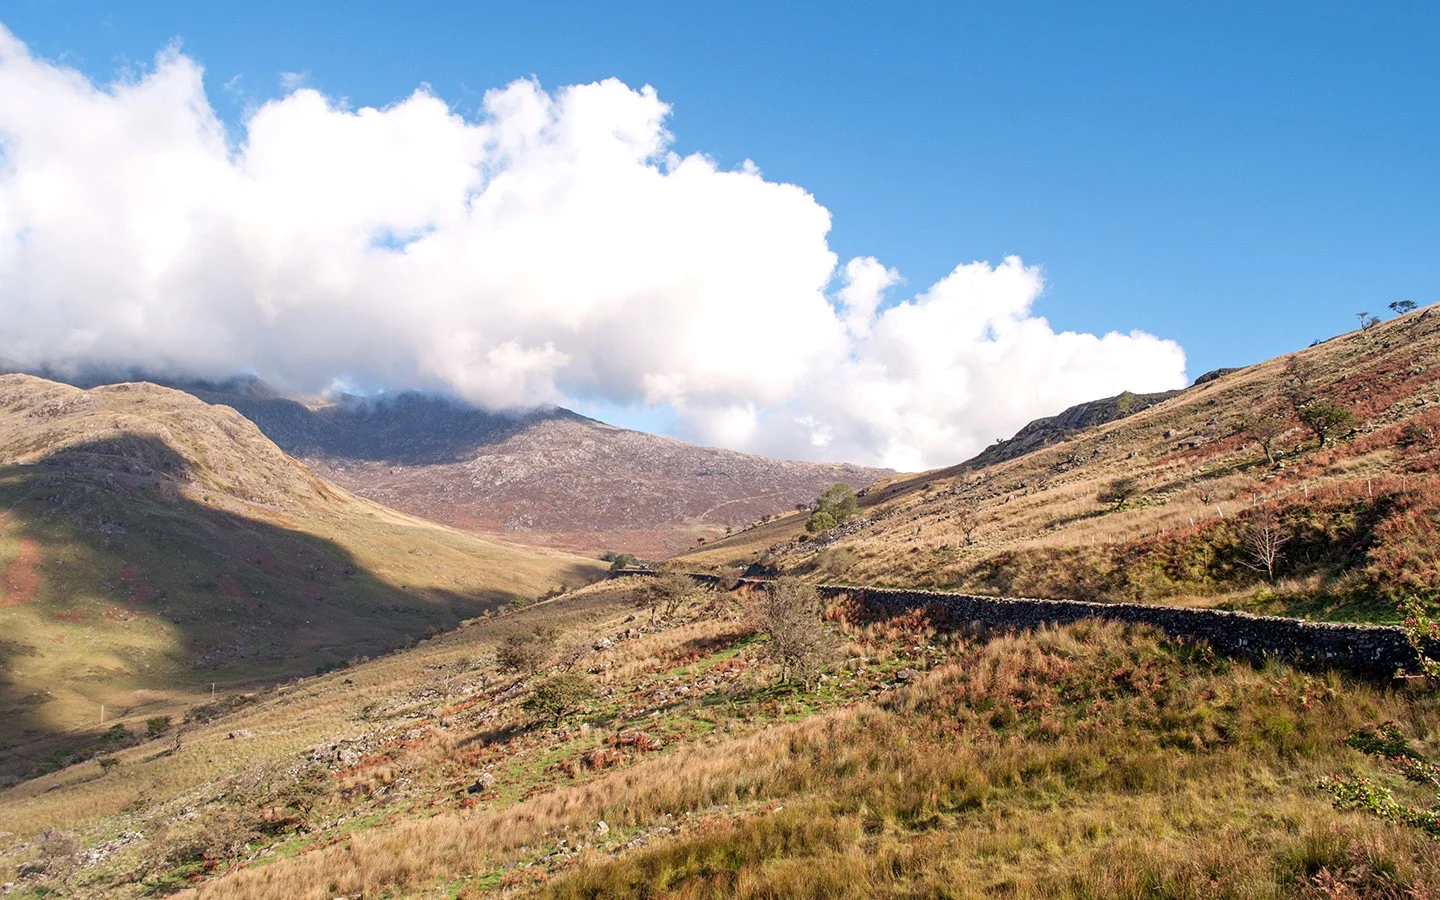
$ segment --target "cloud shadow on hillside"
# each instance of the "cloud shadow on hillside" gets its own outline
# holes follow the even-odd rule
[[[65,448],[37,464],[0,466],[0,526],[33,551],[34,586],[27,595],[0,598],[0,616],[10,620],[0,643],[0,776],[28,771],[65,748],[87,742],[96,732],[58,727],[45,718],[46,686],[26,678],[27,657],[58,656],[78,681],[106,682],[110,705],[125,707],[118,694],[194,692],[216,680],[237,689],[259,687],[398,647],[514,599],[504,591],[407,590],[374,577],[346,549],[314,535],[245,516],[193,500],[175,488],[190,472],[187,461],[157,437],[126,434]],[[130,656],[130,672],[114,672],[70,637],[86,628]],[[579,567],[556,575],[572,585],[589,580]]]

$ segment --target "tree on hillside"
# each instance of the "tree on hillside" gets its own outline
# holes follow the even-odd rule
[[[609,553],[601,559],[607,559],[611,563],[610,568],[610,572],[614,573],[627,568],[632,568],[638,565],[639,561],[635,555],[628,553]]]
[[[819,674],[829,640],[823,625],[821,601],[814,586],[792,578],[781,578],[761,593],[756,611],[758,628],[770,638],[765,652],[781,666],[780,677],[782,682],[797,680],[808,689],[814,683]]]
[[[953,520],[963,536],[967,546],[973,544],[973,534],[978,528],[980,523],[979,502],[972,498],[966,498],[961,500],[952,516]]]
[[[1321,398],[1312,401],[1299,410],[1298,419],[1316,434],[1320,447],[1325,446],[1329,437],[1335,433],[1351,426],[1354,421],[1354,415],[1348,408],[1332,400]]]
[[[1285,421],[1273,414],[1242,418],[1236,425],[1236,432],[1254,441],[1261,447],[1269,464],[1273,466],[1276,462],[1274,444],[1278,437],[1290,428]]]
[[[855,492],[846,484],[835,484],[821,492],[816,502],[814,510],[806,523],[807,532],[816,533],[826,531],[854,517],[858,512],[858,502]]]
[[[1139,492],[1140,486],[1138,479],[1132,476],[1122,476],[1107,483],[1097,496],[1098,500],[1103,503],[1111,503],[1117,509]]]
[[[670,572],[648,577],[633,591],[632,600],[635,606],[649,611],[651,624],[655,621],[658,613],[660,617],[668,619],[674,615],[687,598],[695,592],[695,582],[690,578],[682,574]]]
[[[1256,510],[1252,513],[1242,541],[1248,558],[1241,562],[1253,569],[1265,571],[1269,581],[1273,583],[1276,565],[1283,555],[1283,548],[1291,539],[1289,533],[1274,510],[1267,506]]]
[[[817,510],[810,515],[805,524],[807,532],[814,534],[824,533],[834,528],[838,524],[833,515],[828,512]]]
[[[1360,323],[1360,327],[1362,331],[1367,331],[1379,323],[1380,319],[1367,311],[1362,311],[1355,314]]]
[[[1389,308],[1399,316],[1417,309],[1417,305],[1415,301],[1407,299],[1393,302],[1389,304]]]
[[[1285,382],[1282,391],[1287,401],[1296,413],[1313,400],[1315,395],[1311,384],[1315,375],[1315,366],[1311,361],[1297,355],[1293,355],[1288,358],[1284,372]]]

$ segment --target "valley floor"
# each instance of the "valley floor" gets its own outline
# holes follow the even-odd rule
[[[1427,897],[1440,893],[1440,824],[1402,811],[1436,804],[1422,759],[1440,754],[1440,702],[1434,694],[1275,665],[1252,667],[1146,630],[1095,623],[1014,635],[953,630],[918,613],[886,617],[844,600],[828,609],[829,667],[813,691],[781,683],[744,593],[700,592],[663,622],[633,607],[633,585],[617,580],[473,623],[409,650],[280,689],[209,725],[116,754],[110,767],[91,762],[0,793],[1,858],[13,895],[142,896],[185,890],[207,898],[535,895],[540,896],[755,896]],[[535,674],[499,671],[496,650],[539,627],[557,638]],[[547,715],[525,701],[565,676],[578,676],[598,691],[574,714]]]

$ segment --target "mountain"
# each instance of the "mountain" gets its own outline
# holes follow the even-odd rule
[[[254,380],[239,379],[217,384],[175,384],[209,403],[230,405],[252,421],[277,445],[328,480],[395,509],[471,531],[583,552],[622,551],[655,558],[694,547],[698,539],[715,539],[730,530],[811,502],[824,488],[841,481],[857,488],[894,474],[892,470],[780,460],[714,448],[610,426],[562,408],[515,413],[491,413],[441,398],[411,393],[376,401],[345,396],[334,402],[293,400]]]
[[[382,652],[517,599],[526,600],[594,579],[603,570],[592,560],[492,541],[398,513],[328,483],[282,451],[236,411],[158,385],[126,383],[83,389],[27,376],[0,375],[0,769],[20,769],[85,738],[100,722],[102,703],[109,718],[146,711],[162,714],[218,689],[254,684],[343,664],[350,658]]]
[[[132,704],[93,756],[0,790],[0,880],[20,896],[146,897],[192,889],[197,897],[642,896],[1429,896],[1440,861],[1432,778],[1440,695],[1346,674],[1224,656],[1149,628],[1094,620],[1032,630],[979,629],[940,608],[891,610],[851,596],[823,604],[792,584],[773,595],[680,586],[673,603],[635,609],[672,581],[611,580],[465,622],[398,651],[294,682],[193,701],[184,731]],[[865,492],[859,517],[822,536],[805,535],[801,513],[746,529],[673,561],[676,566],[766,569],[818,580],[956,587],[986,593],[1231,606],[1343,619],[1382,618],[1404,591],[1433,597],[1440,565],[1440,319],[1426,311],[1210,379],[1150,403],[1103,401],[1029,427],[1015,448],[928,473],[886,479]],[[331,504],[473,541],[344,494],[271,446],[239,415],[149,387],[121,386],[0,401],[30,418],[0,486],[35,469],[44,479],[24,494],[32,523],[53,515],[116,542],[149,530],[163,565],[216,581],[208,503],[256,524],[282,515],[378,561],[404,566],[410,552],[376,552],[380,526]],[[91,624],[67,621],[62,591],[33,629],[71,647],[68,677],[114,678],[77,651]],[[315,549],[276,538],[271,562],[233,538],[235,562],[316,572],[331,598],[339,592]],[[33,553],[3,545],[8,593],[86,561],[65,555],[38,567]],[[1266,523],[1285,538],[1273,580],[1244,557],[1248,537]],[[110,576],[131,609],[148,609],[151,561]],[[413,561],[405,580],[447,570],[440,553]],[[126,418],[125,396],[158,392],[139,421]],[[171,490],[192,505],[177,527],[164,522]],[[86,423],[73,440],[47,422],[74,414]],[[788,649],[814,678],[793,680],[779,658]],[[10,661],[48,652],[37,637]],[[496,443],[556,420],[546,413]]]
[[[1440,440],[1440,316],[1431,307],[1252,366],[1209,374],[1181,392],[1146,396],[1126,395],[1081,406],[1025,427],[1017,437],[953,467],[881,481],[864,492],[861,517],[816,540],[805,534],[799,514],[735,534],[684,557],[690,565],[747,566],[833,580],[952,588],[990,594],[1206,605],[1343,620],[1396,621],[1400,599],[1440,594]],[[1274,577],[1252,546],[1258,528],[1273,518]],[[1324,412],[1339,417],[1324,440],[1305,423]]]

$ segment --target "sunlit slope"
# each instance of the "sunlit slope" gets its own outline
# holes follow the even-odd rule
[[[751,565],[832,580],[957,588],[985,593],[1216,605],[1343,619],[1393,619],[1398,595],[1436,591],[1440,509],[1434,474],[1440,463],[1440,317],[1431,308],[1326,341],[1288,356],[1220,375],[1112,421],[1055,435],[1059,441],[1008,460],[990,454],[953,467],[876,484],[863,495],[861,517],[831,535],[811,540],[803,530],[803,514],[738,533],[685,557],[695,566]],[[1272,508],[1286,537],[1273,586],[1246,549],[1247,531],[1261,507]],[[1298,390],[1349,410],[1354,422],[1328,435],[1325,447],[1297,415],[1291,399]],[[1272,466],[1247,420],[1279,422],[1272,448],[1280,460]],[[1109,497],[1117,479],[1135,478],[1129,497]],[[967,543],[966,516],[977,519]]]
[[[1440,758],[1436,693],[1224,659],[1145,629],[1093,622],[1027,634],[974,633],[919,610],[893,617],[841,600],[824,617],[825,677],[811,690],[779,683],[779,668],[748,612],[754,596],[701,592],[654,621],[635,615],[630,583],[609,582],[447,632],[408,650],[259,695],[222,720],[117,752],[107,769],[94,760],[0,792],[0,874],[21,896],[152,897],[190,888],[198,898],[457,897],[912,897],[916,896],[1249,897],[1429,896],[1440,852],[1422,820],[1411,826],[1335,806],[1334,774],[1348,773],[1425,810],[1435,794],[1399,775],[1396,764],[1355,744],[1359,731],[1392,721],[1408,753]],[[501,669],[497,652],[508,638],[539,628],[557,638],[534,672]],[[592,684],[589,702],[560,718],[530,710],[527,700],[560,677]]]
[[[306,672],[393,647],[517,597],[526,599],[591,580],[601,568],[576,556],[487,541],[394,512],[329,485],[284,454],[238,413],[153,384],[122,384],[85,391],[35,378],[0,376],[0,663],[0,742],[34,761],[67,733],[97,728],[103,703],[107,722],[165,711],[240,683]]]

